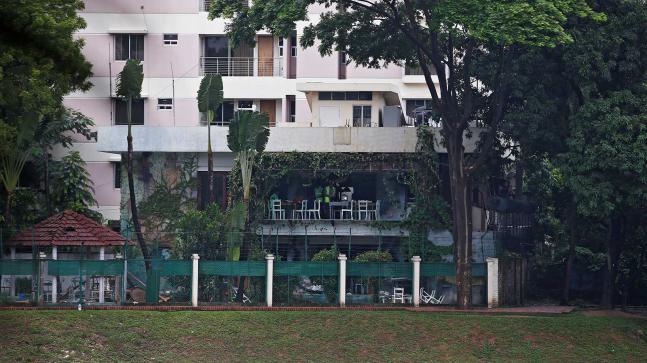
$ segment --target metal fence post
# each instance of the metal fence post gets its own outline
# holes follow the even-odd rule
[[[192,306],[197,308],[198,304],[198,288],[199,260],[200,258],[198,254],[192,254],[192,287],[191,291],[192,295]]]
[[[411,260],[413,264],[413,276],[412,289],[413,303],[415,307],[418,307],[420,302],[420,268],[421,256],[412,256]]]
[[[498,265],[498,259],[490,257],[486,259],[487,267],[487,302],[488,308],[494,308],[498,307],[498,295],[499,289],[498,284],[499,280]]]
[[[268,307],[272,307],[273,299],[272,293],[273,291],[273,263],[275,258],[273,254],[269,254],[265,256],[267,268],[266,271],[266,303]]]
[[[343,254],[338,255],[339,265],[339,306],[344,307],[346,303],[346,266],[347,256]]]

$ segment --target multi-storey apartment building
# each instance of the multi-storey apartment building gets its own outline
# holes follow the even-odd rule
[[[225,100],[212,125],[215,168],[223,185],[219,200],[225,200],[224,181],[233,164],[234,157],[226,143],[227,125],[236,110],[255,110],[269,114],[271,134],[266,151],[274,152],[413,153],[416,146],[416,124],[433,123],[427,107],[430,95],[422,75],[414,68],[392,65],[379,69],[370,69],[347,63],[344,55],[334,52],[329,56],[321,57],[316,48],[303,49],[297,44],[305,23],[300,23],[290,37],[280,38],[265,32],[258,32],[255,46],[233,46],[226,36],[224,19],[209,20],[207,16],[208,0],[87,0],[82,15],[88,26],[77,35],[85,40],[84,54],[93,65],[92,90],[71,94],[65,100],[66,105],[94,119],[98,133],[97,142],[79,142],[73,146],[84,156],[94,182],[99,211],[109,220],[119,220],[123,211],[127,211],[127,187],[121,188],[121,156],[126,150],[125,104],[115,97],[115,82],[127,59],[134,58],[142,61],[144,73],[142,98],[133,104],[134,152],[163,163],[169,155],[199,154],[199,172],[205,172],[207,135],[204,117],[198,111],[196,95],[202,75],[211,73],[223,75]],[[267,224],[266,232],[273,235],[306,234],[343,235],[345,223],[338,223],[319,228],[297,229],[279,224]],[[376,201],[384,198],[379,175],[374,175],[363,182],[372,192],[357,192],[362,186],[355,186],[355,194],[364,199]],[[382,219],[399,219],[406,209],[406,192],[401,188],[397,197],[402,203],[397,207],[380,205]],[[356,242],[376,236],[379,231],[369,226],[355,226],[353,234]],[[325,7],[311,6],[308,20],[315,23]],[[282,198],[294,199],[295,192],[286,186]],[[446,243],[451,243],[451,235],[447,231],[438,233]],[[391,231],[391,237],[400,236],[407,231]],[[291,218],[274,215],[270,212],[267,219]],[[482,245],[484,237],[476,232],[475,237]],[[475,223],[475,231],[483,230],[481,223]],[[346,223],[347,230],[353,229],[351,221]],[[476,221],[483,220],[475,209]],[[147,187],[140,182],[139,190]]]

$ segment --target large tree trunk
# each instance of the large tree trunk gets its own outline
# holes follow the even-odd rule
[[[472,214],[470,180],[469,175],[465,173],[463,139],[462,132],[457,131],[453,134],[446,135],[446,140],[448,155],[451,190],[452,226],[454,245],[454,256],[456,263],[457,306],[461,309],[468,308],[471,304],[471,287],[472,273],[471,269],[472,247]]]
[[[209,195],[208,197],[209,203],[213,203],[215,201],[214,190],[214,183],[213,160],[213,153],[212,151],[211,140],[210,121],[207,122],[208,134],[208,173]]]
[[[619,220],[615,220],[610,224],[611,231],[606,241],[607,253],[606,251],[605,267],[603,273],[603,281],[601,301],[600,304],[602,308],[611,309],[614,305],[614,298],[616,290],[616,279],[618,267],[619,247],[622,241],[622,237],[621,224]]]
[[[127,142],[128,146],[127,157],[127,173],[131,214],[136,235],[145,263],[146,271],[150,270],[151,264],[150,259],[150,255],[141,230],[141,226],[139,220],[134,186],[133,169],[133,140],[131,128],[131,107],[132,101],[130,98],[127,103],[128,113],[128,131]]]
[[[251,250],[251,243],[250,238],[246,237],[251,235],[251,233],[248,233],[249,223],[250,218],[249,213],[249,197],[244,195],[243,201],[245,208],[246,215],[243,239],[243,242],[241,246],[240,255],[239,261],[247,261],[249,258],[249,253]],[[245,285],[248,277],[244,277],[239,279],[236,301],[243,302],[243,294]]]
[[[576,207],[573,202],[573,204],[569,210],[568,222],[570,234],[568,239],[569,243],[569,251],[567,260],[561,304],[564,305],[568,305],[570,301],[570,287],[573,271],[573,266],[576,254],[576,240],[577,236],[576,215]]]
[[[44,162],[44,178],[45,200],[48,217],[52,215],[52,210],[51,199],[49,177],[49,154],[47,149],[45,147],[44,152],[45,157]]]
[[[5,189],[6,193],[6,201],[4,213],[4,221],[6,226],[10,226],[12,222],[11,210],[12,196],[13,192],[10,192]]]

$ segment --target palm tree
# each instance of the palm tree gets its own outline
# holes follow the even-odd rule
[[[211,122],[213,121],[215,113],[222,103],[223,99],[223,90],[222,77],[219,75],[208,74],[210,75],[205,75],[201,81],[197,98],[199,111],[205,113],[207,118],[208,142],[208,172],[209,194],[209,203],[213,203],[215,199],[213,187],[214,182],[213,167],[213,158],[211,138]]]
[[[128,147],[127,154],[127,173],[131,213],[136,235],[145,262],[146,270],[150,269],[150,255],[141,231],[141,227],[138,216],[133,177],[133,152],[132,123],[132,103],[133,99],[141,97],[141,91],[143,79],[143,67],[139,60],[129,59],[122,70],[117,77],[117,85],[116,94],[124,99],[127,103],[127,116],[128,126],[127,143]]]
[[[247,232],[249,224],[249,204],[252,174],[255,158],[258,154],[263,152],[268,141],[270,133],[268,114],[249,111],[238,111],[229,126],[229,131],[227,139],[229,149],[236,154],[237,160],[240,166],[243,186],[243,207],[241,211],[244,216],[244,231]],[[242,237],[242,248],[235,248],[230,254],[238,257],[242,260],[247,260],[251,248],[249,238],[244,238],[246,233]],[[244,279],[240,279],[238,289],[237,300],[242,300],[244,283]]]

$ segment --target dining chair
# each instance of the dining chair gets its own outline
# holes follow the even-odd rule
[[[374,205],[374,209],[372,209],[368,210],[368,217],[369,221],[372,217],[373,219],[374,220],[380,220],[380,208],[381,204],[380,200],[377,200]]]
[[[393,303],[399,302],[403,304],[405,303],[404,290],[404,288],[394,288],[393,291],[393,297],[392,299]]]
[[[315,200],[314,203],[314,208],[312,209],[308,209],[307,211],[308,219],[321,219],[321,215],[320,208],[321,201],[319,200]]]
[[[272,202],[272,206],[271,210],[272,214],[271,213],[272,219],[279,220],[285,219],[285,211],[286,210],[281,207],[281,200],[273,200]]]
[[[359,201],[358,202],[358,220],[369,220],[369,211],[368,207],[369,205],[369,201],[365,200],[361,200]],[[362,215],[364,215],[364,218],[362,218]]]
[[[345,214],[348,214],[349,217],[348,220],[352,220],[353,218],[353,209],[354,201],[350,200],[352,201],[349,201],[349,208],[342,208],[340,211],[340,219],[344,219]]]
[[[301,203],[301,209],[294,209],[293,212],[292,219],[297,219],[296,216],[299,215],[302,220],[308,219],[307,206],[307,200],[303,200]]]

